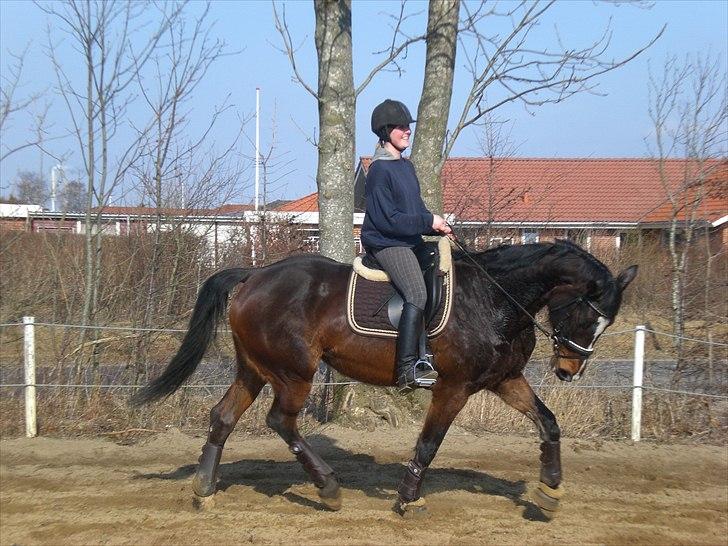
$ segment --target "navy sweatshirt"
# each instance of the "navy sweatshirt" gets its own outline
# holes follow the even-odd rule
[[[419,184],[413,164],[407,159],[396,159],[389,157],[381,159],[377,158],[370,166],[365,185],[366,211],[361,232],[361,240],[365,248],[374,250],[395,246],[413,247],[422,242],[422,235],[436,234],[432,228],[433,214],[428,211],[421,197]]]

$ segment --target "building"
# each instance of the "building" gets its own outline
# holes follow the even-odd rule
[[[631,237],[655,237],[664,239],[675,218],[679,222],[691,221],[693,226],[710,236],[711,245],[720,247],[728,244],[728,160],[707,163],[706,176],[688,170],[689,164],[682,160],[667,160],[660,165],[650,159],[452,158],[445,162],[442,175],[445,214],[463,239],[476,248],[505,244],[536,242],[564,238],[576,241],[588,249],[617,249]],[[284,202],[263,216],[250,205],[231,204],[216,208],[195,210],[167,209],[160,211],[162,230],[181,225],[207,240],[216,249],[242,228],[248,229],[254,239],[260,221],[293,225],[304,232],[307,248],[317,250],[319,217],[317,193],[312,193],[294,201]],[[38,232],[55,230],[84,233],[84,214],[51,213],[34,206],[4,204],[0,210],[0,228]],[[141,207],[105,207],[100,212],[99,228],[109,234],[123,235],[137,230],[152,231],[157,224],[157,209]],[[372,157],[361,157],[355,172],[354,193],[354,236],[360,252],[359,234],[364,215],[365,178]]]
[[[667,160],[662,164],[664,176],[660,175],[657,162],[650,159],[556,159],[534,158],[448,158],[445,163],[441,176],[443,187],[444,212],[464,237],[478,248],[506,243],[525,243],[564,238],[574,240],[589,249],[594,247],[619,248],[627,238],[639,233],[665,230],[667,192],[692,196],[695,222],[710,229],[714,237],[727,244],[725,226],[728,213],[728,161],[708,163],[709,178],[705,184],[692,184],[692,193],[684,191],[686,180],[696,179],[695,173],[688,173],[684,160]],[[361,157],[355,173],[355,211],[363,211],[366,172],[371,162],[371,157]]]
[[[261,226],[267,222],[266,234],[269,239],[282,229],[287,232],[281,237],[289,237],[291,228],[300,231],[299,222],[318,223],[318,215],[294,214],[276,210],[255,212],[253,205],[229,204],[220,207],[207,209],[182,209],[143,207],[127,207],[109,206],[94,210],[92,228],[95,233],[112,236],[120,236],[155,232],[158,225],[160,231],[169,232],[174,230],[200,238],[205,241],[206,254],[214,265],[218,263],[218,252],[228,244],[242,244],[247,247],[254,264],[260,257],[261,247]],[[46,211],[39,206],[2,204],[0,208],[0,232],[21,231],[36,233],[65,233],[75,235],[86,235],[85,213],[70,213]]]
[[[663,241],[668,237],[671,229],[675,228],[677,237],[681,238],[689,223],[697,234],[707,234],[711,251],[714,255],[721,249],[728,247],[728,181],[728,160],[710,172],[707,178],[696,183],[687,184],[669,195],[663,195],[663,200],[640,219],[640,229],[660,233]]]

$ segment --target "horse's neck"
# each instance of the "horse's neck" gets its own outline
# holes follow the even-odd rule
[[[546,303],[546,297],[548,293],[558,286],[565,284],[574,276],[567,275],[569,270],[563,260],[556,259],[554,255],[547,255],[525,266],[511,271],[502,277],[500,284],[522,305],[532,313],[538,312]]]

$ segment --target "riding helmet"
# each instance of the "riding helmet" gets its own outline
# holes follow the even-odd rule
[[[390,99],[386,99],[374,108],[371,118],[371,129],[382,141],[389,141],[389,135],[386,127],[401,125],[408,125],[416,121],[411,115],[409,110],[402,102]]]

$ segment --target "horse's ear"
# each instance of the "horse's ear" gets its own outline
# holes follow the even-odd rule
[[[638,269],[638,265],[632,265],[621,272],[618,276],[616,280],[617,285],[620,291],[622,291],[633,281],[637,274]]]

